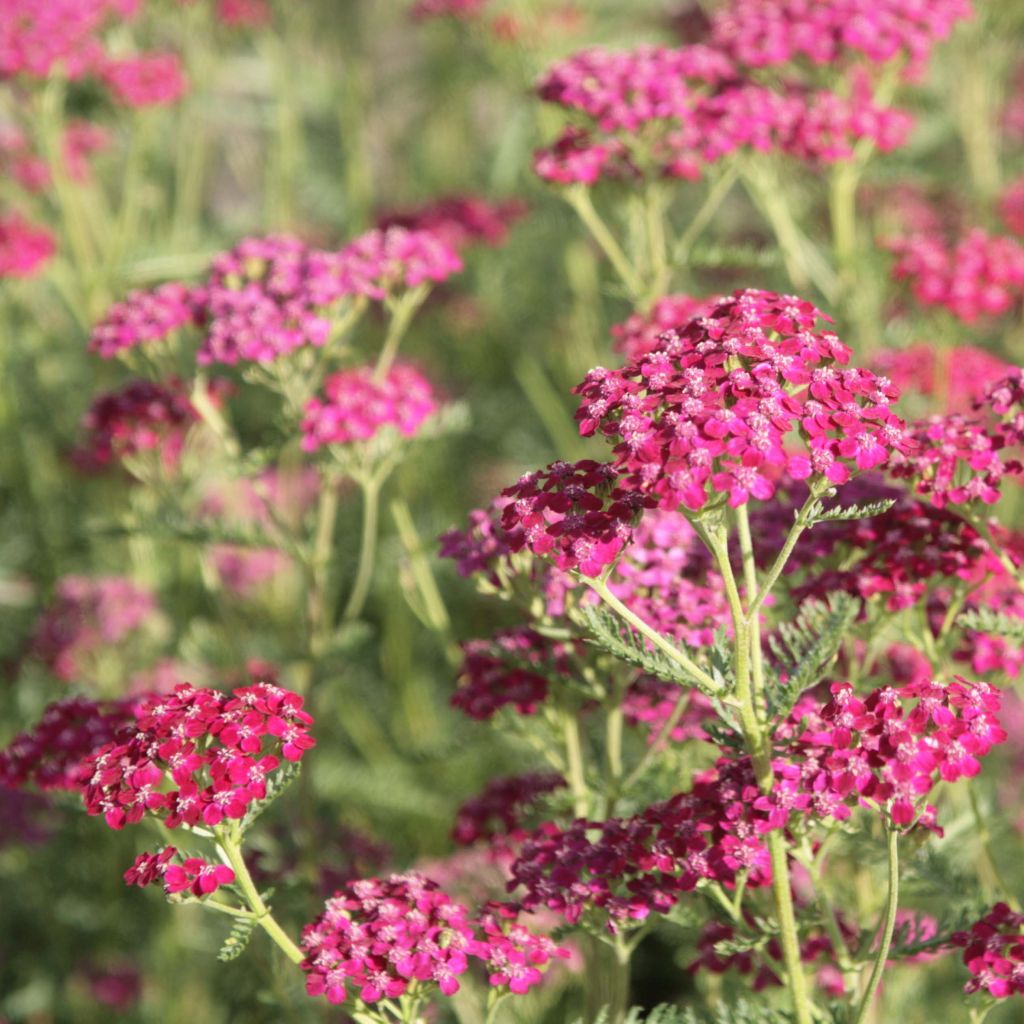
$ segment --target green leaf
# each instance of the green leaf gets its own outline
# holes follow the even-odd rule
[[[873,517],[883,514],[891,509],[896,503],[896,499],[884,499],[878,501],[861,505],[835,506],[826,510],[821,506],[814,508],[809,518],[811,526],[821,523],[848,521]]]
[[[648,1012],[637,1006],[630,1010],[624,1024],[789,1024],[793,1018],[789,1012],[741,1000],[734,1004],[722,1004],[712,1009],[699,1010],[661,1005]],[[598,1015],[595,1024],[610,1024],[610,1018],[606,1010]],[[580,1018],[574,1024],[584,1024]]]
[[[266,796],[252,804],[240,823],[240,828],[243,835],[262,814],[300,774],[301,768],[299,762],[284,761],[279,769],[269,774],[266,779]]]
[[[710,695],[716,692],[702,686],[678,664],[660,651],[649,648],[646,640],[613,614],[602,607],[582,606],[578,611],[590,636],[589,642],[622,661],[638,668],[651,676],[689,688],[697,687]],[[674,647],[691,660],[697,661],[694,652],[683,646],[673,643]]]
[[[961,628],[1004,638],[1018,645],[1024,645],[1024,619],[983,607],[964,611],[957,617],[956,622]]]
[[[829,594],[826,600],[808,599],[801,606],[795,621],[780,624],[777,633],[768,638],[768,642],[780,672],[786,674],[786,681],[774,683],[768,695],[770,712],[783,717],[789,714],[801,694],[818,683],[831,665],[860,609],[859,599],[842,591]]]
[[[255,918],[239,918],[234,919],[231,930],[218,952],[217,959],[222,962],[229,962],[238,958],[248,945],[256,924]]]

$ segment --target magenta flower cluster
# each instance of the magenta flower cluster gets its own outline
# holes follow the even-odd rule
[[[997,316],[1007,312],[1024,297],[1024,246],[1015,239],[990,234],[976,227],[952,245],[939,235],[913,236],[888,243],[897,258],[892,271],[894,279],[907,281],[916,300],[924,306],[943,308],[965,324],[973,324],[982,318]]]
[[[556,462],[545,469],[524,475],[519,481],[502,492],[502,496],[510,500],[503,510],[501,524],[512,552],[527,548],[535,554],[549,557],[560,570],[578,570],[583,575],[596,577],[616,559],[629,539],[643,509],[653,507],[656,502],[647,495],[618,486],[618,472],[612,464],[582,460],[576,463]]]
[[[514,199],[494,203],[476,195],[455,195],[442,197],[430,203],[411,208],[389,211],[378,217],[378,227],[385,231],[391,228],[400,228],[410,231],[426,231],[440,239],[452,250],[457,252],[474,244],[498,246],[505,242],[511,226],[525,215],[527,208],[523,202]]]
[[[615,467],[625,475],[619,486],[655,496],[668,509],[681,504],[696,512],[716,494],[725,494],[733,507],[773,497],[779,474],[843,484],[854,473],[886,466],[893,453],[910,450],[903,423],[890,408],[898,393],[888,381],[862,369],[842,369],[851,353],[835,334],[817,328],[822,314],[805,300],[747,289],[720,303],[711,313],[665,334],[659,351],[618,371],[594,369],[577,389],[582,398],[577,415],[583,436],[601,433],[614,444]]]
[[[967,993],[983,992],[996,999],[1003,999],[1015,994],[1024,994],[1024,915],[1014,912],[1006,903],[998,903],[967,931],[955,933],[952,937],[953,945],[963,948],[963,961],[972,976],[965,987]]]
[[[777,66],[805,60],[817,65],[849,64],[864,58],[878,65],[901,59],[911,75],[921,74],[934,45],[949,36],[957,22],[972,17],[971,0],[938,0],[925,4],[916,0],[729,0],[712,18],[712,41],[738,62],[753,68]]]
[[[281,759],[297,763],[315,743],[309,732],[312,719],[302,708],[302,697],[264,682],[227,693],[180,684],[171,695],[156,697],[139,708],[136,727],[130,736],[104,746],[85,762],[84,806],[91,815],[103,815],[108,825],[116,829],[139,821],[149,811],[173,829],[181,824],[215,826],[226,820],[241,820],[253,804],[266,796],[268,775],[281,767]]]
[[[325,381],[323,398],[315,397],[306,404],[302,426],[302,449],[312,452],[329,445],[351,445],[370,441],[389,428],[406,438],[414,437],[428,419],[439,410],[431,383],[410,365],[399,363],[391,367],[384,378],[378,381],[371,366],[335,373]]]
[[[144,852],[138,855],[132,866],[123,874],[126,884],[142,887],[161,882],[166,895],[171,896],[187,893],[198,900],[211,895],[221,887],[232,884],[236,876],[232,868],[222,863],[211,863],[199,857],[187,857],[175,863],[178,852],[174,846],[168,846],[156,853]]]
[[[778,91],[755,82],[722,51],[702,44],[675,48],[647,45],[621,51],[596,48],[585,50],[553,65],[537,87],[540,98],[570,112],[574,120],[550,146],[536,153],[535,170],[543,179],[562,184],[593,184],[603,177],[654,175],[691,179],[699,177],[703,167],[738,151],[780,152],[814,163],[848,159],[857,140],[868,139],[884,151],[903,144],[911,126],[907,114],[875,104],[867,78],[855,75],[848,98],[787,82]]]
[[[5,212],[0,215],[0,279],[30,277],[41,272],[55,251],[54,240],[48,231],[29,222],[16,212]]]
[[[205,280],[194,288],[173,282],[149,291],[136,291],[112,308],[91,334],[90,349],[105,358],[170,338],[190,325],[203,333],[196,357],[199,364],[269,363],[302,347],[323,347],[332,340],[332,329],[343,303],[360,297],[382,300],[428,282],[439,283],[463,267],[457,254],[434,232],[396,227],[371,231],[339,250],[319,250],[288,234],[243,239],[233,249],[214,257]]]
[[[500,913],[490,913],[475,921],[466,907],[452,900],[437,884],[415,872],[378,879],[364,879],[350,883],[328,900],[323,913],[304,929],[302,943],[306,958],[301,966],[307,973],[307,992],[312,996],[324,995],[331,1004],[339,1004],[355,996],[367,1004],[397,998],[414,988],[436,985],[444,995],[454,995],[460,988],[459,977],[469,969],[471,958],[485,962],[491,985],[522,995],[542,979],[541,969],[555,956],[565,954],[552,943],[520,926],[505,927]]]

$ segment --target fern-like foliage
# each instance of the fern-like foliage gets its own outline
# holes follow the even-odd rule
[[[697,687],[712,697],[717,691],[703,685],[675,661],[657,649],[651,649],[644,638],[635,632],[612,613],[601,607],[586,606],[579,609],[592,643],[621,661],[639,668],[646,673],[664,681],[673,682],[685,687]],[[692,651],[681,645],[668,641],[690,660],[696,660]]]
[[[691,1008],[681,1008],[661,1005],[648,1012],[636,1006],[627,1014],[624,1024],[789,1024],[793,1019],[791,1014],[786,1011],[756,1005],[745,1000],[732,1004],[723,1004],[712,1010],[695,1010]],[[594,1024],[610,1024],[610,1016],[603,1010]],[[574,1024],[583,1024],[582,1020],[577,1020]]]
[[[266,796],[252,804],[240,823],[240,827],[243,835],[262,814],[300,774],[301,767],[298,762],[284,761],[279,769],[267,775],[266,780]]]
[[[785,674],[786,679],[772,687],[768,695],[771,713],[784,717],[790,712],[802,693],[820,681],[836,656],[847,632],[857,616],[860,606],[859,599],[843,592],[829,594],[826,600],[808,599],[802,605],[795,621],[780,624],[777,633],[769,638],[768,642],[780,672]]]
[[[840,506],[835,506],[827,510],[819,504],[811,508],[808,518],[812,526],[819,523],[842,522],[874,517],[889,511],[896,503],[896,499],[884,499],[877,501],[860,505]]]
[[[218,952],[217,959],[222,962],[229,962],[239,958],[250,942],[256,923],[254,918],[240,918],[235,918],[230,932]]]
[[[957,624],[964,629],[992,635],[1004,638],[1017,645],[1024,645],[1024,619],[983,607],[964,611],[957,618]]]

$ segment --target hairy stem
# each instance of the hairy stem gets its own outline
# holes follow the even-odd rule
[[[867,986],[853,1024],[864,1024],[882,979],[892,940],[895,927],[899,893],[898,831],[889,827],[887,848],[888,858],[888,892],[884,918],[881,927],[879,948]]]
[[[375,475],[361,482],[363,509],[360,553],[355,581],[341,620],[347,622],[357,619],[363,610],[371,585],[377,547],[380,491],[383,481]]]
[[[614,268],[632,300],[636,302],[644,293],[644,285],[612,233],[600,216],[593,204],[590,193],[586,186],[578,185],[570,188],[566,193],[568,201]]]

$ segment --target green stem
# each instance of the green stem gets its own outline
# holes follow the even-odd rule
[[[626,606],[612,593],[604,581],[590,577],[580,576],[581,580],[587,585],[614,611],[662,652],[686,671],[698,687],[708,693],[719,693],[722,685],[697,665],[693,661]]]
[[[589,795],[586,784],[583,752],[578,718],[571,709],[562,709],[563,737],[566,751],[567,777],[573,798],[575,817],[585,819],[589,810]]]
[[[744,585],[748,601],[752,601],[758,590],[756,567],[747,505],[742,505],[735,509],[743,567]],[[755,612],[748,615],[748,626],[750,637],[751,659],[755,705],[759,714],[766,711],[765,694],[765,679],[759,615]]]
[[[308,610],[310,635],[310,653],[315,657],[320,653],[333,625],[330,609],[330,568],[339,501],[339,481],[328,472],[322,479],[316,517],[316,527],[310,564],[311,587]]]
[[[361,482],[363,505],[360,554],[354,584],[342,616],[342,622],[349,622],[358,618],[363,610],[371,585],[377,546],[379,514],[379,498],[383,480],[375,476],[371,476]]]
[[[635,302],[644,294],[644,286],[619,244],[595,208],[588,187],[581,185],[576,185],[569,188],[566,193],[566,198],[612,265],[626,289],[631,299]]]
[[[689,705],[692,692],[681,688],[682,691],[671,713],[662,725],[657,735],[631,773],[623,782],[620,788],[621,793],[627,793],[644,774],[662,752],[676,726]]]
[[[738,166],[733,161],[726,169],[712,184],[702,204],[687,227],[672,249],[671,263],[675,266],[685,265],[688,260],[692,247],[711,221],[738,178]]]
[[[663,295],[668,286],[671,270],[668,255],[665,226],[665,213],[666,203],[662,185],[658,182],[653,182],[647,186],[644,198],[644,215],[649,257],[650,281],[645,298],[645,305],[648,305]]]
[[[395,302],[391,310],[391,317],[385,339],[373,375],[373,382],[379,384],[385,379],[395,360],[400,344],[408,329],[415,314],[429,293],[429,286],[421,285],[405,294]]]
[[[291,940],[274,918],[259,893],[245,864],[238,840],[234,835],[219,834],[218,845],[235,873],[236,879],[252,912],[260,926],[294,964],[303,962],[304,955],[297,945]]]
[[[853,1024],[864,1024],[881,982],[888,956],[895,927],[898,906],[899,884],[898,831],[890,828],[888,832],[888,893],[884,919],[881,928],[879,948],[868,983]]]

